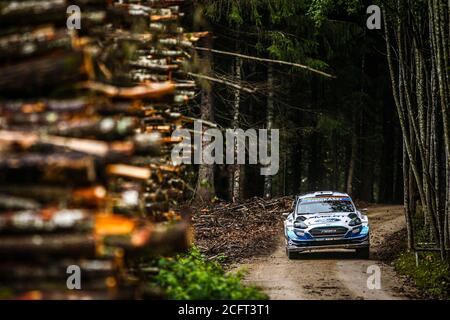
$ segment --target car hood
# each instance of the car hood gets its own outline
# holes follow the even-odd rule
[[[326,225],[347,225],[352,220],[347,216],[351,213],[326,213],[322,214],[318,214],[298,215],[297,218],[298,220],[300,217],[307,226]]]

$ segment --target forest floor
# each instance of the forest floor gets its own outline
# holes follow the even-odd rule
[[[285,197],[268,200],[255,197],[240,203],[229,203],[223,202],[203,208],[193,208],[195,213],[192,217],[192,221],[196,246],[210,259],[218,259],[227,270],[233,265],[246,259],[258,256],[265,256],[275,250],[278,245],[278,237],[282,234],[283,218],[281,213],[291,211],[293,197]]]
[[[261,287],[272,299],[419,299],[421,295],[408,279],[397,274],[390,262],[401,249],[402,236],[405,224],[402,206],[373,205],[369,209],[368,214],[371,227],[371,258],[367,260],[356,259],[352,251],[342,251],[326,252],[320,251],[301,254],[298,259],[290,260],[286,258],[282,228],[279,232],[280,236],[276,239],[277,245],[273,251],[265,256],[251,258],[244,262],[235,265],[233,269],[244,267],[247,271],[244,282]],[[368,289],[367,282],[369,277],[368,266],[377,265],[381,271],[381,289]]]

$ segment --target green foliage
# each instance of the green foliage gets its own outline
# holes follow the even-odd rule
[[[418,287],[424,290],[432,296],[437,298],[446,299],[450,298],[450,271],[447,263],[441,260],[439,254],[435,253],[419,253],[419,264],[417,268],[414,252],[404,252],[395,262],[395,268],[402,274],[409,276],[415,283]]]
[[[226,23],[231,29],[238,29],[241,27],[253,34],[257,35],[258,41],[255,45],[258,52],[262,54],[268,55],[273,58],[292,61],[300,61],[318,47],[317,43],[308,39],[300,39],[294,34],[307,34],[306,30],[298,30],[300,25],[306,28],[311,25],[305,15],[311,0],[296,1],[288,0],[202,0],[203,7],[202,11],[212,22]]]
[[[433,239],[431,234],[430,233],[430,227],[429,225],[425,223],[425,218],[423,208],[419,201],[415,204],[415,208],[414,213],[412,217],[412,225],[414,232],[414,239],[416,243],[424,243],[433,242]]]
[[[207,179],[202,179],[200,182],[200,186],[209,190],[212,190],[212,186],[209,180]]]
[[[448,299],[450,296],[450,269],[448,263],[441,260],[439,252],[429,252],[419,253],[419,264],[417,268],[416,263],[416,259],[413,252],[403,252],[395,262],[395,268],[402,274],[409,276],[419,288],[436,298]],[[434,240],[430,236],[430,227],[425,224],[423,208],[420,204],[416,204],[413,219],[414,239],[416,243],[426,243]]]
[[[330,136],[333,131],[335,131],[339,132],[341,136],[345,136],[351,134],[351,129],[352,128],[347,125],[345,125],[345,119],[332,117],[326,114],[322,114],[319,118],[317,125],[317,129],[318,129],[322,132],[328,136]]]
[[[204,0],[202,2],[204,6],[204,14],[214,21],[218,21],[223,19],[227,20],[230,25],[236,24],[241,25],[245,23],[257,26],[263,26],[264,22],[267,22],[275,24],[284,22],[284,20],[296,15],[300,8],[306,9],[305,3],[310,1],[274,0]],[[264,15],[268,15],[268,21],[263,21]]]
[[[304,61],[306,65],[319,70],[325,70],[329,68],[329,65],[325,62],[318,59],[308,58]]]
[[[309,7],[308,14],[316,24],[316,25],[320,26],[329,14],[334,11],[341,9],[345,10],[349,15],[355,14],[360,8],[362,4],[360,0],[311,0],[311,3]]]
[[[225,273],[221,266],[216,261],[209,261],[205,259],[197,248],[193,248],[187,255],[181,255],[174,258],[161,258],[158,263],[160,270],[159,274],[155,278],[156,283],[165,289],[169,299],[181,300],[204,299],[231,299],[233,300],[240,299],[263,300],[269,298],[256,287],[248,286],[244,286],[241,282],[242,274],[238,273]]]
[[[8,288],[4,287],[0,287],[0,300],[10,299],[14,296],[13,295],[12,291]]]
[[[270,56],[276,59],[282,59],[287,56],[297,56],[298,50],[298,45],[299,45],[298,41],[287,36],[284,33],[276,31],[278,32],[271,32],[268,34],[271,41],[271,45],[267,49]]]
[[[244,21],[240,11],[239,7],[237,3],[233,2],[231,6],[231,8],[230,12],[228,16],[228,20],[230,24],[242,25]]]

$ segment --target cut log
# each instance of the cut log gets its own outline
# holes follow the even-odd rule
[[[13,296],[13,300],[125,300],[136,299],[136,295],[135,290],[130,289],[128,290],[121,289],[120,291],[110,289],[110,291],[104,291],[72,290],[62,289],[59,291],[55,290],[51,291],[47,290],[48,291],[35,290],[26,292]]]
[[[14,131],[0,130],[0,143],[11,144],[11,143],[20,145],[24,149],[29,149],[40,144],[46,144],[58,147],[70,149],[70,150],[83,153],[102,158],[107,158],[116,154],[120,154],[129,156],[133,153],[134,145],[132,142],[124,142],[120,141],[108,142],[90,139],[69,138],[57,136],[43,135],[37,133],[18,131]]]
[[[25,197],[37,200],[41,203],[55,203],[55,200],[65,203],[72,207],[76,207],[85,206],[89,208],[92,207],[98,207],[105,204],[106,198],[106,190],[104,186],[100,185],[89,186],[87,187],[71,188],[67,186],[54,186],[42,184],[38,185],[32,184],[11,184],[7,185],[0,185],[0,192],[9,195],[20,197]]]
[[[44,235],[32,235],[10,236],[0,236],[0,253],[4,258],[11,257],[19,257],[31,259],[39,257],[51,256],[52,257],[82,257],[91,258],[96,256],[96,243],[94,235],[90,234],[70,234],[56,235],[50,234]]]
[[[66,232],[79,232],[91,230],[94,224],[92,213],[86,210],[78,209],[63,209],[59,210],[53,209],[45,209],[41,210],[24,210],[16,212],[8,212],[0,214],[0,234],[22,233],[35,233]]]
[[[65,284],[68,275],[67,270],[68,266],[75,265],[79,266],[81,270],[84,284],[101,277],[103,282],[107,276],[115,276],[118,271],[117,267],[113,261],[96,259],[92,260],[85,260],[63,259],[49,263],[39,263],[29,264],[24,262],[10,261],[3,261],[0,265],[0,282],[5,283],[14,284],[18,281],[32,282],[31,285],[36,286],[36,281],[60,280],[58,281],[65,280],[59,283],[61,286],[61,283]],[[87,287],[83,284],[83,288]]]
[[[8,182],[20,183],[35,183],[47,181],[53,183],[61,182],[70,185],[84,184],[93,182],[96,177],[95,168],[95,163],[93,157],[77,153],[66,152],[54,153],[43,153],[30,152],[26,153],[22,153],[0,154],[0,184],[4,184]]]
[[[60,86],[65,84],[70,85],[85,78],[83,67],[83,56],[81,52],[55,52],[54,53],[15,64],[0,66],[0,94],[4,97],[18,96],[23,97],[26,95],[35,96],[40,93],[52,91],[56,86]]]
[[[141,180],[147,180],[149,179],[151,175],[151,171],[149,168],[145,168],[127,165],[121,164],[116,164],[112,165],[109,165],[106,170],[109,175],[126,177]]]
[[[76,119],[68,121],[61,121],[55,126],[49,126],[48,133],[52,135],[69,137],[84,138],[90,137],[103,140],[123,139],[133,134],[135,129],[139,123],[137,118],[125,117],[118,119],[107,117],[100,119],[96,118],[88,119]]]
[[[44,27],[40,27],[27,33],[19,33],[11,34],[6,36],[0,37],[0,63],[17,61],[28,57],[41,55],[57,49],[65,49],[67,50],[71,48],[71,39],[65,30],[56,30],[50,26],[46,26]]]
[[[152,224],[144,221],[112,214],[97,214],[94,218],[93,228],[89,218],[83,217],[79,219],[67,219],[67,225],[84,224],[88,221],[89,226],[92,230],[85,233],[45,234],[23,235],[0,235],[0,254],[6,257],[65,257],[81,257],[90,258],[95,257],[114,256],[119,249],[129,255],[142,254],[157,256],[173,254],[185,250],[190,246],[192,239],[191,232],[186,222],[181,222],[174,224]],[[30,217],[24,225],[29,226],[39,222],[43,223],[41,216],[35,215]]]
[[[50,22],[62,25],[64,24],[67,18],[66,12],[68,4],[66,0],[45,0],[43,1],[2,1],[0,4],[0,27],[23,25],[38,25]]]
[[[124,248],[127,255],[142,254],[149,256],[172,255],[175,253],[186,251],[190,246],[192,242],[192,236],[190,228],[186,222],[181,222],[174,224],[167,224],[159,223],[147,227],[143,227],[135,231],[130,235],[107,236],[104,240],[105,244],[109,246]]]
[[[41,205],[38,202],[31,199],[21,197],[17,197],[1,194],[0,195],[0,212],[4,210],[34,210],[39,209]],[[1,215],[0,218],[0,233],[1,231],[3,226],[1,221],[2,217]]]
[[[93,91],[99,92],[106,95],[110,97],[115,97],[131,99],[138,99],[151,98],[155,99],[163,97],[168,94],[172,93],[175,89],[175,85],[171,82],[154,83],[144,84],[133,87],[117,87],[110,85],[97,82],[88,81],[82,84],[81,87],[89,89]]]

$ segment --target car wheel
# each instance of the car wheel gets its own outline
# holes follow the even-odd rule
[[[370,253],[370,247],[364,247],[366,248],[356,249],[356,256],[361,259],[369,259]]]
[[[296,253],[292,252],[286,248],[286,254],[289,260],[290,259],[294,259],[295,255],[295,254]]]

